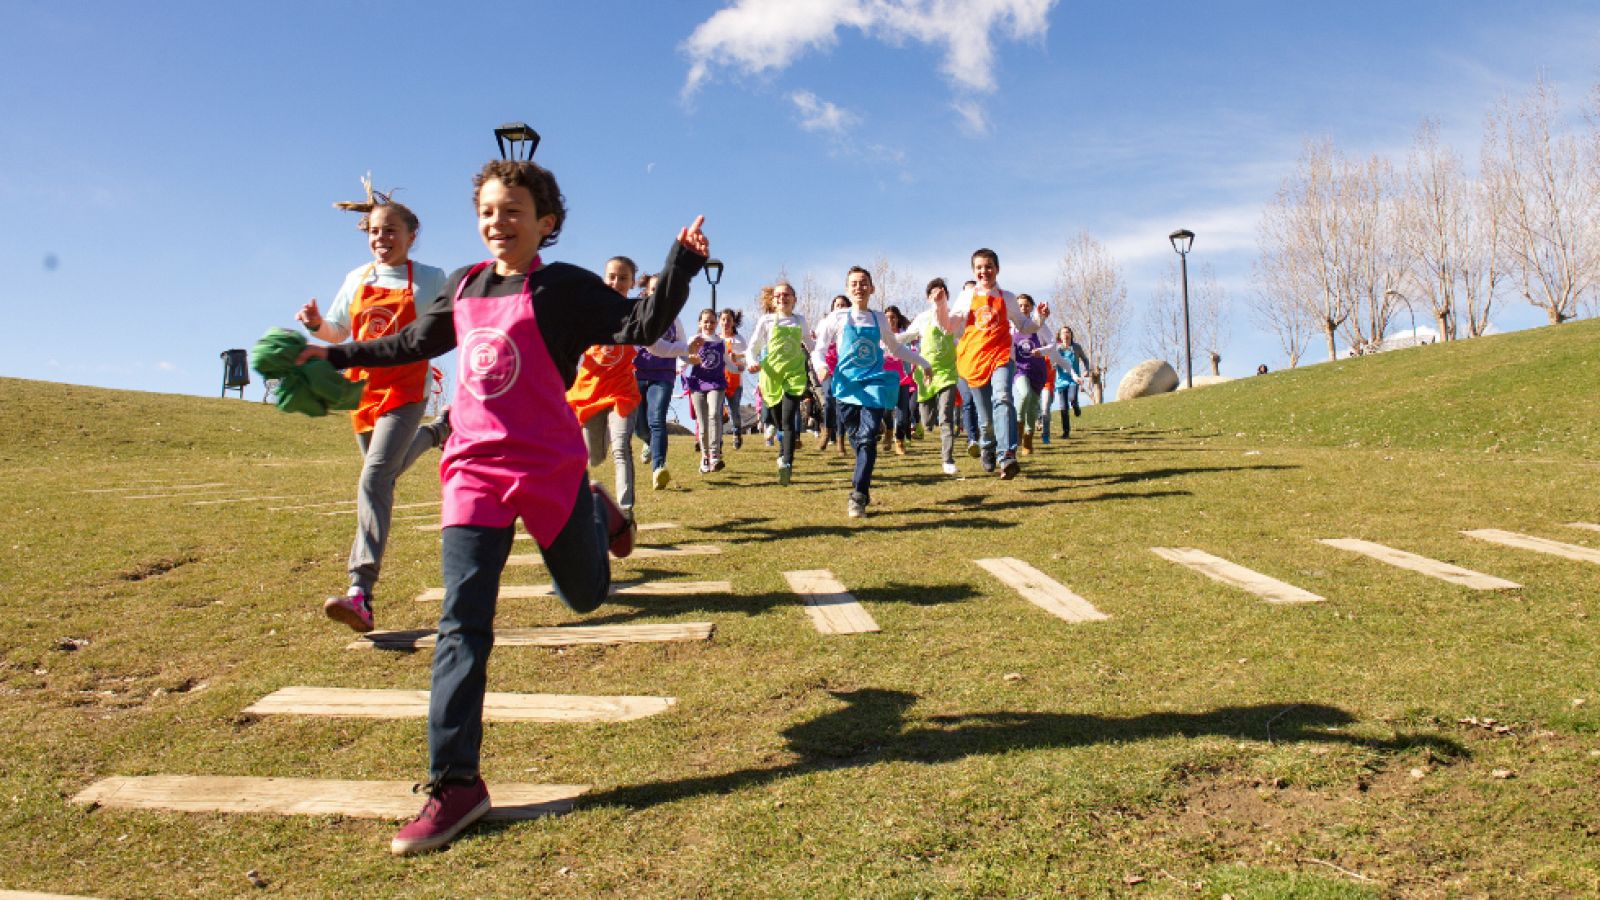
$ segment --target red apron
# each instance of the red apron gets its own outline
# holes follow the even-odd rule
[[[519,295],[502,297],[463,297],[466,285],[491,262],[476,265],[463,278],[453,302],[458,351],[458,388],[451,412],[452,431],[442,457],[443,507],[442,524],[506,527],[519,517],[540,547],[549,547],[571,516],[578,483],[586,475],[588,455],[576,417],[565,401],[565,387],[543,341],[527,283]],[[536,257],[529,276],[541,266]]]
[[[379,417],[399,407],[422,401],[425,396],[429,365],[426,361],[413,364],[370,369],[354,368],[347,370],[346,375],[352,381],[366,380],[359,407],[351,413],[353,426],[357,434],[372,431]],[[407,286],[403,289],[384,288],[365,283],[375,266],[364,275],[350,306],[351,330],[354,341],[367,341],[396,333],[416,319],[412,275],[412,263],[407,260]]]

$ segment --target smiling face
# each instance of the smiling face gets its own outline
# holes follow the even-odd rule
[[[1020,310],[1024,316],[1031,316],[1035,307],[1033,297],[1024,294],[1018,296],[1017,301]]]
[[[996,285],[998,275],[1000,268],[997,260],[987,255],[979,254],[972,258],[972,268],[978,288],[985,290],[992,290]]]
[[[781,282],[773,287],[772,299],[778,312],[784,316],[792,315],[796,302],[796,296],[792,286]]]
[[[538,253],[542,242],[555,227],[556,218],[553,214],[540,216],[529,189],[521,187],[509,187],[498,179],[490,179],[484,183],[479,191],[477,206],[480,237],[496,261],[496,272],[502,275],[525,273]]]
[[[719,315],[719,326],[721,334],[725,336],[733,336],[736,331],[736,321],[732,310],[723,310]]]
[[[866,310],[874,289],[870,274],[863,271],[852,271],[847,278],[847,294],[857,310]]]
[[[634,284],[634,272],[621,260],[613,259],[606,264],[603,280],[606,284],[619,294],[625,296]]]
[[[707,335],[713,335],[717,318],[716,314],[708,309],[701,312],[698,321],[698,325],[702,334]]]
[[[384,266],[401,266],[409,259],[409,252],[416,238],[416,234],[398,211],[380,205],[367,215],[367,231],[369,247],[376,261]]]

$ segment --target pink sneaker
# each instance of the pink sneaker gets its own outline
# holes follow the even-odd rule
[[[391,842],[391,852],[397,855],[409,855],[438,849],[448,844],[464,830],[490,810],[491,802],[485,783],[479,778],[468,784],[436,782],[414,786],[413,792],[427,791],[429,797],[419,814],[397,832]]]
[[[596,504],[603,508],[606,514],[609,553],[618,558],[624,558],[630,555],[633,550],[637,527],[632,517],[625,513],[599,484],[591,482],[590,487]]]
[[[374,617],[371,605],[371,598],[362,588],[352,588],[347,596],[330,598],[324,603],[323,610],[329,618],[347,625],[357,632],[364,633],[372,631],[374,627]]]

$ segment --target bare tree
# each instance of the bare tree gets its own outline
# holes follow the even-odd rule
[[[826,293],[814,275],[808,271],[801,278],[798,284],[794,285],[796,292],[796,309],[805,319],[813,329],[827,315],[831,307],[832,294]]]
[[[1593,226],[1600,211],[1600,197],[1594,167],[1595,147],[1571,133],[1556,132],[1559,103],[1555,88],[1541,78],[1517,106],[1504,99],[1489,116],[1485,143],[1486,173],[1500,210],[1506,256],[1527,302],[1545,311],[1552,325],[1574,318],[1580,304],[1600,281],[1600,237]]]
[[[1442,340],[1454,340],[1457,335],[1456,312],[1469,258],[1477,249],[1470,240],[1473,221],[1472,188],[1464,172],[1460,157],[1440,141],[1436,122],[1425,120],[1419,128],[1407,164],[1402,195],[1398,207],[1397,233],[1410,261],[1406,287],[1407,298],[1426,300]]]
[[[1335,193],[1340,224],[1335,236],[1344,293],[1350,312],[1343,329],[1353,347],[1380,345],[1399,302],[1399,291],[1406,264],[1394,232],[1394,175],[1391,163],[1375,155],[1360,163],[1340,159]]]
[[[1150,356],[1169,361],[1177,371],[1184,371],[1185,339],[1181,277],[1179,264],[1171,260],[1145,311],[1144,352]],[[1213,376],[1220,373],[1220,346],[1225,326],[1225,296],[1216,278],[1214,268],[1208,262],[1197,267],[1190,283],[1189,314],[1190,324],[1188,345],[1193,353],[1209,360]]]
[[[878,308],[883,309],[890,305],[897,305],[908,318],[913,317],[924,303],[920,288],[915,282],[914,276],[895,266],[885,254],[879,253],[868,268],[873,277],[874,297]]]
[[[1316,291],[1306,273],[1297,268],[1301,258],[1291,255],[1264,255],[1255,265],[1257,291],[1252,298],[1252,307],[1257,322],[1275,334],[1291,368],[1295,368],[1307,350],[1316,324],[1311,317],[1309,307],[1301,298]]]
[[[1307,316],[1324,335],[1330,360],[1337,358],[1337,333],[1352,314],[1347,268],[1341,255],[1345,245],[1340,233],[1345,221],[1339,214],[1337,155],[1330,141],[1307,141],[1294,173],[1282,186],[1265,211],[1259,231],[1263,270],[1270,272],[1293,272],[1295,277],[1280,279],[1277,287],[1294,291],[1281,299],[1302,303]]]
[[[1096,403],[1103,402],[1106,374],[1115,366],[1127,313],[1127,291],[1118,266],[1103,245],[1086,232],[1081,232],[1068,243],[1059,265],[1057,281],[1051,299],[1056,324],[1070,325],[1088,357],[1091,395]]]
[[[1494,183],[1489,172],[1490,167],[1485,167],[1485,176],[1469,185],[1463,239],[1464,249],[1458,260],[1458,272],[1460,289],[1458,311],[1463,318],[1468,338],[1485,334],[1495,298],[1506,276],[1503,218],[1503,205],[1496,199]]]

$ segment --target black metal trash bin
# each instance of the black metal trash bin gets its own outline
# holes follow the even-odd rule
[[[229,390],[235,390],[242,400],[244,387],[250,384],[250,380],[247,351],[243,349],[229,349],[220,353],[223,364],[223,378],[221,396],[225,397]]]

